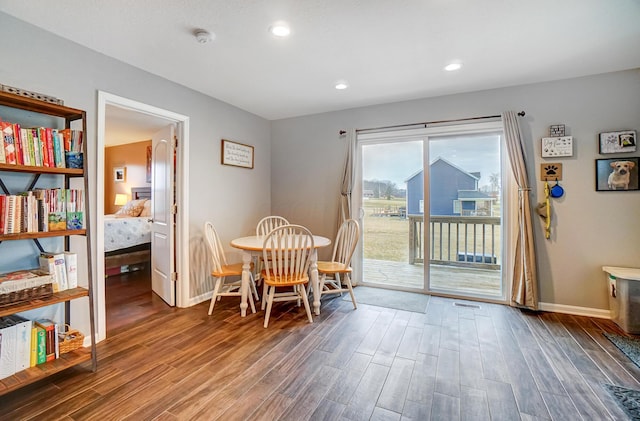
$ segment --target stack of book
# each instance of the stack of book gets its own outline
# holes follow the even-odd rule
[[[64,129],[55,129],[46,127],[30,128],[23,128],[17,123],[12,123],[0,120],[0,128],[2,132],[2,141],[0,145],[0,164],[12,164],[16,165],[66,168],[65,153],[70,152],[78,153],[82,152],[83,134],[82,130]]]
[[[60,325],[49,319],[30,320],[17,315],[0,317],[0,364],[0,380],[8,377],[28,368],[54,360],[60,357],[60,344],[64,339],[64,332]]]
[[[42,232],[62,230],[75,230],[83,228],[84,203],[83,190],[79,189],[40,189],[13,195],[0,195],[0,234],[9,234]]]
[[[54,291],[63,291],[67,289],[72,289],[78,287],[77,264],[77,254],[72,252],[64,251],[66,252],[41,252],[39,258],[40,270],[53,276],[54,287]]]

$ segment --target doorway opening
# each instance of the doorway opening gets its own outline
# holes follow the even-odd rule
[[[97,341],[107,337],[107,309],[114,312],[110,320],[113,326],[118,326],[119,318],[133,320],[147,317],[149,311],[165,308],[161,299],[150,292],[151,276],[155,261],[172,262],[171,273],[166,279],[175,293],[175,306],[188,307],[189,287],[186,278],[184,283],[177,281],[179,273],[188,273],[187,219],[188,211],[188,172],[184,170],[188,163],[188,117],[103,92],[98,93],[98,109],[96,199],[97,220],[96,233],[96,291]],[[179,139],[175,152],[167,160],[172,168],[171,175],[176,177],[169,183],[176,188],[169,194],[164,194],[173,205],[161,207],[166,211],[161,221],[166,222],[168,213],[175,231],[171,234],[175,239],[175,247],[153,252],[154,246],[134,245],[142,248],[121,253],[129,259],[133,256],[140,256],[121,265],[115,264],[118,273],[109,272],[110,278],[106,278],[107,272],[105,264],[107,212],[113,211],[113,205],[123,193],[111,191],[108,196],[105,186],[115,181],[119,187],[126,185],[124,191],[126,206],[134,207],[142,203],[129,203],[138,200],[151,205],[151,215],[141,219],[148,220],[153,227],[154,201],[160,194],[153,195],[153,186],[170,184],[165,180],[161,183],[152,183],[151,176],[158,176],[157,167],[166,167],[166,161],[156,166],[148,155],[134,159],[131,153],[123,162],[107,162],[105,150],[114,147],[113,142],[138,144],[141,139],[149,144],[142,147],[143,151],[151,150],[155,141],[154,134],[159,133],[162,128],[175,126],[175,138]],[[109,300],[105,292],[108,286],[110,290]],[[153,238],[153,228],[149,228],[151,238]],[[165,139],[173,139],[173,135]]]

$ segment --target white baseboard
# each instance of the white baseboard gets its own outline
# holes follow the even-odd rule
[[[611,319],[610,311],[608,310],[590,308],[558,304],[550,303],[545,303],[539,302],[539,308],[540,310],[560,313],[606,319]]]
[[[213,294],[213,290],[208,292],[200,295],[189,299],[189,307],[192,306],[196,305],[205,301],[210,300]]]

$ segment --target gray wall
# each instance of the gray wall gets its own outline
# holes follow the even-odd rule
[[[526,111],[526,116],[520,120],[526,147],[527,166],[533,189],[531,200],[534,205],[544,199],[543,183],[539,181],[541,162],[562,162],[564,174],[562,184],[566,192],[563,198],[553,200],[552,238],[545,240],[539,218],[535,217],[541,302],[607,310],[608,302],[602,265],[640,267],[640,192],[595,192],[595,159],[611,158],[611,155],[598,155],[598,132],[620,129],[640,129],[640,70],[627,71],[560,81],[367,107],[276,121],[272,122],[272,212],[306,225],[319,234],[332,236],[336,226],[340,180],[345,151],[344,140],[337,135],[340,129],[373,127],[498,114],[505,110]],[[574,138],[574,157],[541,160],[540,139],[547,136],[551,124],[566,124],[567,134]],[[640,156],[640,151],[625,156]]]
[[[251,233],[259,219],[270,212],[270,122],[252,114],[100,54],[39,29],[0,12],[0,54],[3,58],[0,67],[0,83],[61,98],[67,106],[87,110],[88,164],[92,182],[95,185],[96,159],[97,92],[100,90],[165,109],[190,117],[190,155],[189,160],[190,196],[190,237],[200,237],[204,220],[211,220],[216,225],[223,240]],[[220,165],[220,140],[223,138],[253,145],[255,149],[255,168],[251,170]],[[21,245],[7,243],[0,244],[0,269],[31,268],[27,260],[17,260],[10,250]],[[94,222],[96,197],[95,186],[90,202]],[[32,247],[26,242],[18,242],[24,247]]]

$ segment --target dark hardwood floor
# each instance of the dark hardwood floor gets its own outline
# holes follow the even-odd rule
[[[98,346],[99,370],[94,374],[85,366],[75,367],[29,387],[0,397],[0,419],[67,420],[370,420],[618,420],[628,419],[602,385],[608,383],[639,389],[640,370],[624,356],[602,335],[603,331],[622,333],[611,321],[549,313],[530,313],[500,305],[478,304],[480,308],[453,305],[462,301],[431,296],[426,313],[415,313],[360,304],[357,310],[341,298],[323,300],[322,314],[309,325],[304,310],[286,302],[275,305],[268,329],[262,327],[263,312],[240,318],[237,298],[227,297],[217,304],[213,316],[207,316],[208,302],[186,309],[165,309],[148,316],[127,327],[120,327]]]
[[[134,324],[160,311],[170,309],[168,305],[151,290],[151,281],[150,264],[142,270],[110,276],[105,279],[105,293],[107,322],[107,332],[108,336],[129,325]]]

